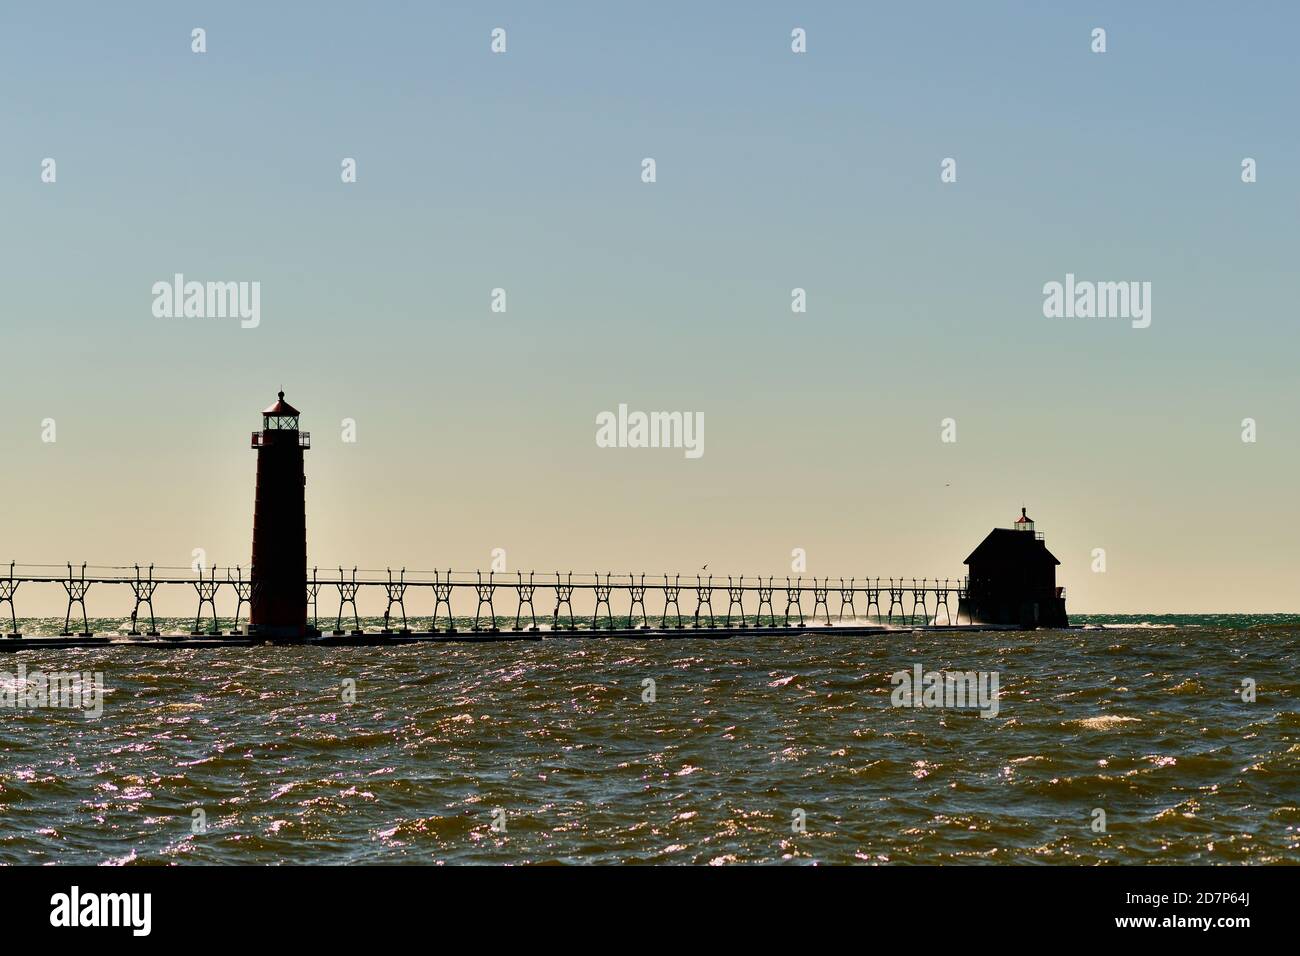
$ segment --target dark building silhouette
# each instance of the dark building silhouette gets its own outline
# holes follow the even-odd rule
[[[251,446],[258,451],[251,568],[250,635],[281,639],[303,638],[307,633],[305,493],[304,450],[310,447],[310,434],[299,431],[299,412],[285,401],[281,390],[277,402],[263,412],[263,429],[252,434]]]
[[[965,560],[968,567],[968,587],[962,610],[976,623],[1009,624],[1030,627],[1063,627],[1068,625],[1065,603],[1065,588],[1056,586],[1055,571],[1060,562],[1046,548],[1044,536],[1034,530],[1034,524],[1023,509],[1012,529],[995,528]]]

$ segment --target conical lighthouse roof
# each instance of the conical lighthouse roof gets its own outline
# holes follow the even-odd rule
[[[284,400],[284,391],[279,391],[277,402],[263,411],[263,416],[280,417],[288,417],[299,416],[300,412]]]

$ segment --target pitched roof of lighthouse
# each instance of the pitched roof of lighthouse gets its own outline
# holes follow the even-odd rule
[[[278,401],[274,404],[263,411],[263,416],[284,417],[299,416],[300,412],[284,401],[284,391],[278,392]]]
[[[1046,548],[1044,541],[1032,534],[1013,529],[997,528],[992,530],[984,540],[965,560],[964,564],[981,563],[1017,563],[1050,560],[1055,566],[1061,563]]]

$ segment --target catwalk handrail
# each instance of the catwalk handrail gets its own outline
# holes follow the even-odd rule
[[[477,598],[473,630],[479,630],[485,606],[490,630],[497,630],[496,589],[515,590],[517,601],[514,630],[521,630],[523,608],[528,607],[532,630],[538,629],[534,597],[537,587],[554,590],[553,627],[560,628],[563,619],[571,631],[578,617],[571,602],[574,590],[591,591],[595,606],[590,625],[596,630],[602,606],[610,629],[616,628],[611,597],[626,592],[630,628],[640,605],[642,626],[650,626],[645,599],[647,591],[662,593],[661,626],[668,627],[670,607],[678,629],[684,626],[680,598],[683,588],[696,599],[691,627],[716,627],[712,594],[725,588],[729,599],[724,626],[729,628],[737,608],[741,629],[750,626],[744,600],[748,592],[759,594],[754,623],[760,626],[765,605],[773,627],[777,616],[772,593],[784,592],[784,621],[804,626],[804,591],[812,590],[812,619],[831,625],[831,594],[839,597],[838,620],[857,618],[856,595],[864,596],[863,611],[868,618],[874,605],[878,618],[894,619],[895,610],[910,622],[920,608],[922,619],[928,619],[933,595],[935,622],[941,607],[952,624],[949,596],[958,597],[958,620],[970,587],[967,579],[851,577],[811,577],[811,586],[803,575],[724,575],[702,571],[692,574],[607,573],[557,572],[487,572],[433,571],[408,574],[406,569],[385,568],[382,577],[364,577],[358,568],[337,567],[337,576],[314,567],[303,576],[305,605],[310,609],[313,627],[318,627],[320,588],[333,586],[340,597],[334,633],[340,635],[344,610],[351,604],[355,633],[361,632],[356,597],[362,587],[385,589],[384,633],[390,633],[395,608],[402,619],[401,633],[409,633],[405,600],[409,588],[429,587],[434,594],[433,629],[438,630],[439,609],[445,607],[448,631],[456,632],[451,600],[456,589],[473,589]],[[138,634],[141,612],[148,608],[151,635],[158,634],[152,599],[159,585],[193,586],[198,602],[192,634],[201,634],[205,606],[210,610],[210,633],[219,633],[216,597],[228,586],[237,600],[233,633],[238,633],[242,606],[255,607],[260,584],[258,576],[239,565],[207,568],[198,563],[188,569],[150,565],[113,566],[65,565],[20,565],[14,560],[6,571],[0,565],[0,605],[8,604],[12,638],[17,635],[16,594],[23,583],[61,584],[68,598],[63,634],[69,635],[73,611],[80,611],[84,636],[90,636],[86,599],[93,585],[127,585],[134,595],[130,634]],[[887,615],[881,596],[888,595]],[[910,596],[912,609],[908,613],[905,601]]]
[[[613,572],[547,571],[417,570],[403,569],[407,586],[449,585],[459,588],[473,588],[486,581],[505,587],[516,585],[521,574],[525,583],[553,587],[556,580],[586,590],[608,585],[623,590],[639,586],[661,590],[665,580],[685,588],[708,586],[724,589],[730,586],[749,591],[789,585],[812,590],[815,584],[836,591],[888,590],[891,585],[909,590],[952,591],[967,584],[965,576],[953,578],[896,576],[892,577],[761,574],[731,574],[708,571],[623,573]],[[129,584],[138,582],[137,566],[23,564],[15,562],[7,568],[0,563],[0,581],[63,583],[71,577],[90,584]],[[218,584],[236,584],[237,575],[252,575],[247,565],[186,566],[138,565],[139,572],[144,575],[152,568],[152,581],[157,584],[192,584],[210,581],[215,571]],[[312,569],[307,570],[306,581],[333,586],[343,583],[371,586],[387,586],[393,569],[344,568],[342,576],[335,567],[314,575]]]

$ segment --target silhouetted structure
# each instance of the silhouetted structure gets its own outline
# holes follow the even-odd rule
[[[304,638],[307,634],[307,605],[304,448],[310,448],[310,434],[299,430],[299,412],[285,401],[281,390],[277,402],[263,412],[263,429],[252,434],[251,446],[258,451],[252,553],[249,635],[273,638]]]
[[[642,573],[555,574],[555,583],[537,584],[534,571],[497,583],[494,572],[414,571],[386,569],[386,577],[338,565],[338,577],[307,568],[304,454],[311,436],[299,430],[299,413],[278,392],[278,400],[263,412],[263,429],[252,434],[251,446],[258,452],[251,568],[229,567],[221,579],[216,568],[101,567],[89,573],[66,562],[66,575],[45,565],[0,569],[0,607],[9,604],[11,633],[0,639],[0,652],[32,647],[89,647],[109,643],[110,636],[90,634],[86,595],[93,585],[127,586],[134,596],[128,637],[144,639],[112,642],[163,645],[182,634],[159,635],[152,600],[159,585],[193,588],[199,602],[186,646],[247,645],[272,640],[362,645],[460,639],[452,597],[472,590],[478,598],[471,632],[464,640],[508,639],[495,603],[498,589],[516,592],[513,639],[539,639],[535,591],[553,588],[552,636],[579,630],[574,594],[589,591],[594,602],[585,635],[683,637],[691,593],[696,601],[689,630],[726,636],[769,627],[774,634],[798,634],[813,628],[836,629],[841,635],[877,634],[898,626],[963,629],[1067,626],[1064,588],[1055,587],[1055,560],[1023,509],[1013,529],[995,529],[967,559],[968,579],[852,577],[833,588],[831,578],[786,577],[783,587],[771,577],[726,575],[727,615],[719,627],[712,603],[716,576],[697,574],[694,586],[664,572],[662,587]],[[61,585],[68,596],[64,629],[57,640],[19,634],[14,595],[26,581]],[[383,629],[376,633],[363,629],[357,600],[361,589],[384,589]],[[406,596],[431,591],[435,601],[424,631],[409,625]],[[318,599],[322,588],[337,588],[338,606],[333,633],[323,637],[319,626]],[[221,633],[217,599],[227,587],[234,595],[234,626],[228,634]],[[662,592],[662,613],[647,608],[647,594]],[[144,636],[138,631],[141,610],[147,608],[151,626]],[[72,613],[81,612],[83,631],[71,634]],[[839,595],[838,623],[831,622],[831,594]],[[812,621],[805,621],[806,591],[812,590]],[[243,606],[249,607],[248,633],[239,631]],[[350,633],[341,626],[349,606],[354,620]],[[955,593],[960,603],[954,620],[949,599]],[[524,629],[522,611],[528,606],[531,626]],[[399,615],[402,627],[391,626]]]
[[[967,592],[958,613],[979,624],[1016,624],[1029,627],[1063,627],[1068,625],[1065,603],[1065,589],[1055,586],[1055,569],[1060,563],[1046,548],[1043,534],[1034,531],[1034,524],[1022,508],[1021,516],[1016,520],[1012,529],[995,528],[965,560],[969,570]]]

